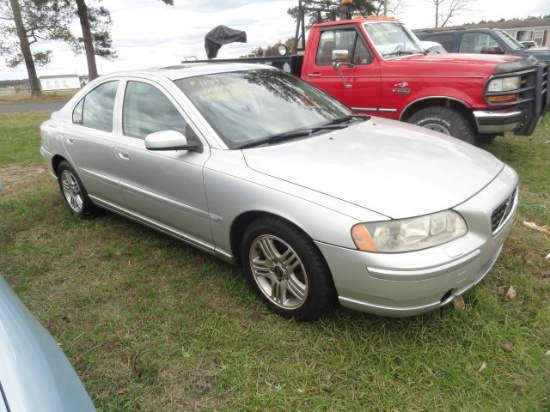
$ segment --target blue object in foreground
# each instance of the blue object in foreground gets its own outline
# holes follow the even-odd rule
[[[0,277],[0,411],[34,412],[39,411],[71,412],[76,411],[86,412],[96,410],[83,385],[69,361],[55,340],[22,303],[3,278]]]

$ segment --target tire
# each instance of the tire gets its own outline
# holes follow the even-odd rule
[[[89,198],[87,193],[81,181],[73,167],[66,161],[62,161],[57,168],[57,173],[59,186],[63,197],[72,214],[79,217],[83,217],[87,215],[93,215],[97,213],[97,208]]]
[[[463,114],[456,110],[451,108],[439,106],[434,106],[420,110],[414,114],[408,119],[408,123],[410,123],[436,131],[449,135],[471,144],[475,144],[475,133],[470,123]]]
[[[298,229],[281,219],[269,217],[256,219],[246,230],[242,242],[241,257],[249,283],[254,291],[271,310],[285,318],[293,318],[299,321],[311,321],[316,320],[326,311],[334,305],[336,295],[330,272],[320,252],[310,238]]]

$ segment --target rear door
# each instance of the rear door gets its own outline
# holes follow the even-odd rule
[[[110,80],[99,84],[78,101],[73,109],[71,122],[59,134],[71,162],[76,168],[85,188],[91,198],[102,203],[120,206],[123,202],[119,182],[119,166],[115,160],[112,149],[116,136],[114,131],[115,117],[115,100],[120,82],[119,80]]]

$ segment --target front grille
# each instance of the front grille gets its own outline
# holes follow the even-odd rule
[[[542,111],[541,114],[542,118],[550,108],[550,63],[548,63],[543,66],[542,72],[541,95],[542,106],[541,104]]]
[[[523,123],[513,132],[517,135],[531,136],[538,123],[540,122],[550,107],[550,93],[549,89],[550,77],[550,66],[548,62],[538,62],[531,67],[524,70],[514,71],[512,70],[503,72],[493,76],[489,80],[500,78],[504,78],[516,75],[520,77],[520,87],[515,90],[511,90],[507,92],[489,92],[486,85],[485,94],[485,101],[490,107],[501,109],[521,109],[525,115]],[[515,95],[518,97],[509,101],[489,101],[490,96],[501,96],[504,95]]]
[[[500,205],[492,212],[491,219],[492,233],[495,234],[501,229],[508,219],[515,207],[515,203],[517,202],[517,193],[518,189],[516,188],[510,196]]]

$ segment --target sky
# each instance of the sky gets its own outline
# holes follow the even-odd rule
[[[205,59],[204,36],[218,24],[245,31],[247,35],[247,43],[235,43],[223,46],[218,54],[219,58],[230,58],[249,53],[257,47],[265,47],[295,36],[295,23],[287,13],[288,9],[297,5],[298,0],[174,0],[175,6],[169,6],[158,0],[105,0],[100,4],[109,9],[113,22],[111,33],[114,47],[119,57],[112,62],[96,57],[99,75],[129,69],[178,64],[187,57]],[[452,25],[478,22],[482,20],[495,20],[539,16],[550,14],[550,0],[524,0],[520,3],[509,0],[471,0],[469,10],[460,12],[452,21]],[[75,56],[70,47],[60,42],[47,42],[42,41],[33,45],[33,51],[53,50],[53,60],[47,67],[37,67],[38,75],[65,74],[87,75],[86,59],[84,54]],[[435,8],[432,0],[402,0],[403,6],[396,15],[411,29],[433,27]],[[15,69],[5,67],[4,59],[0,56],[0,80],[24,79],[28,77],[24,64]],[[74,34],[79,35],[79,24],[74,24]],[[88,0],[88,4],[93,5],[94,0]],[[445,10],[446,0],[441,7]]]

